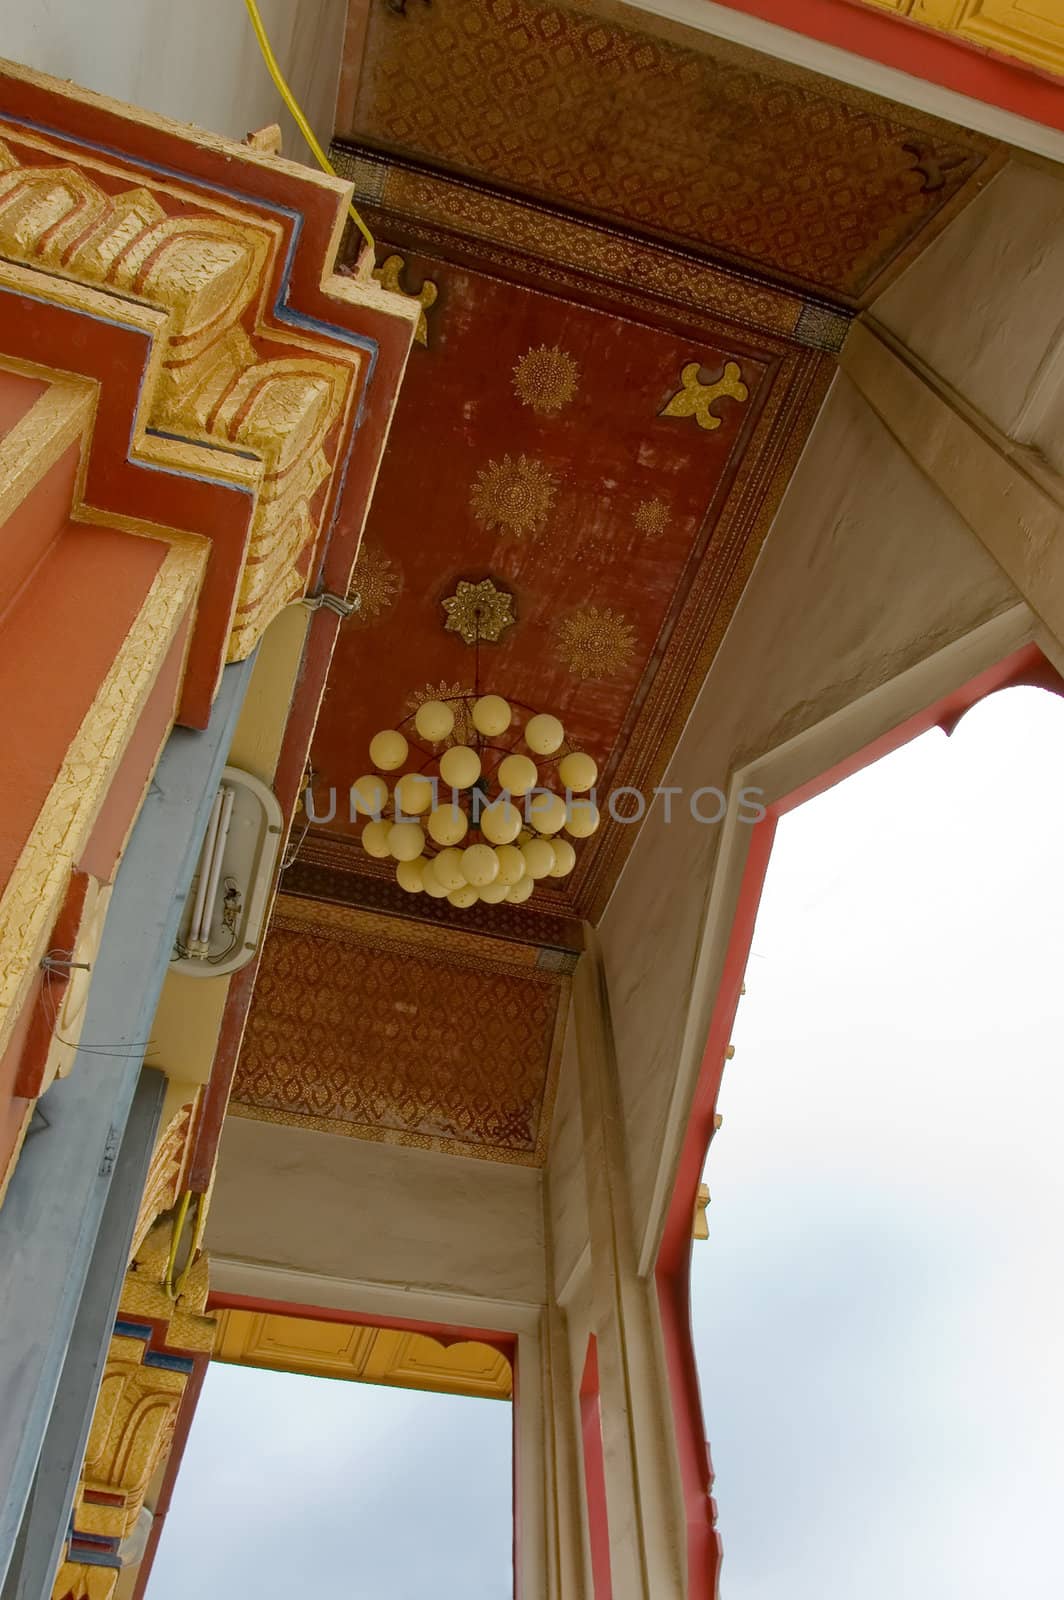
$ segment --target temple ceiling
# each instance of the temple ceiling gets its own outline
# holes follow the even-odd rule
[[[230,1111],[237,1115],[446,1153],[528,1165],[543,1164],[575,958],[509,941],[287,896],[278,903],[266,944],[232,1092]]]
[[[543,0],[411,0],[405,4],[353,5],[337,133],[355,143],[684,246],[823,296],[863,304],[994,167],[993,144],[954,126],[722,40],[618,4],[565,5]]]
[[[236,1114],[494,1160],[539,1165],[545,1151],[569,974],[582,946],[582,923],[599,919],[640,828],[603,804],[621,787],[649,797],[667,764],[735,609],[823,399],[851,318],[999,168],[998,148],[964,131],[622,6],[564,7],[547,0],[358,0],[352,7],[333,155],[377,241],[377,276],[388,289],[418,298],[422,313],[353,577],[361,609],[342,627],[311,754],[315,815],[290,852],[232,1095]],[[399,887],[394,862],[369,856],[348,807],[349,786],[372,769],[368,743],[428,700],[488,691],[560,717],[569,743],[598,762],[602,826],[578,844],[571,876],[539,880],[527,903],[456,906]],[[487,581],[503,596],[510,624],[475,651],[449,623],[462,586]]]

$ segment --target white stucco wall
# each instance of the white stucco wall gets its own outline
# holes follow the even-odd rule
[[[279,120],[283,128],[284,153],[293,159],[310,161],[310,152],[285,111],[264,65],[242,0],[32,0],[31,5],[0,0],[0,56],[183,122],[240,139],[250,131]],[[346,8],[345,0],[259,0],[259,8],[279,62],[320,140],[331,137]]]

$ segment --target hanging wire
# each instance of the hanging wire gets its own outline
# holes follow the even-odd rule
[[[40,966],[44,974],[41,991],[41,997],[52,1035],[63,1046],[84,1055],[109,1057],[115,1059],[129,1059],[141,1056],[154,1042],[150,1039],[142,1042],[134,1041],[124,1045],[93,1047],[64,1038],[58,1028],[58,1004],[51,985],[61,973],[73,970],[91,970],[91,964],[73,961],[74,952],[52,949],[41,959]]]
[[[322,170],[335,177],[339,176],[318,141],[284,76],[274,54],[255,0],[245,0],[246,8],[267,69],[276,87]],[[371,251],[375,254],[375,242],[372,234],[353,204],[349,203],[348,210],[351,218]]]

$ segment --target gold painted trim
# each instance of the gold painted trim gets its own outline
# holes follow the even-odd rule
[[[136,618],[67,751],[57,777],[39,813],[0,900],[0,1052],[7,1046],[17,1016],[25,1001],[60,906],[69,875],[89,837],[99,811],[167,653],[188,610],[194,602],[206,568],[206,549],[181,544],[170,547]]]
[[[1036,68],[1064,77],[1064,11],[1055,18],[1047,14],[1054,0],[1045,0],[1045,12],[1039,16],[1028,0],[864,0],[864,4],[887,10],[939,32],[953,36],[958,42],[1008,55]]]
[[[51,382],[47,391],[39,396],[25,416],[0,439],[0,525],[4,524],[17,508],[44,478],[72,444],[89,436],[94,422],[97,394],[96,386],[88,381],[62,380]],[[13,370],[5,361],[3,370]]]
[[[216,1312],[218,1324],[214,1360],[289,1373],[474,1397],[508,1400],[512,1398],[513,1376],[511,1364],[503,1353],[480,1341],[466,1340],[444,1344],[429,1335],[413,1331],[238,1309]]]

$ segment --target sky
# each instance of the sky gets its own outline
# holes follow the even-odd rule
[[[1064,1025],[1064,704],[1045,693],[1017,688],[983,702],[948,737],[936,730],[784,818],[777,833],[719,1106],[725,1120],[708,1159],[710,1241],[694,1246],[692,1306],[724,1550],[722,1600],[1057,1600],[1064,1591],[1064,1553],[1056,1529],[1064,1496],[1060,1246],[1064,1185],[1056,1148],[1064,1112],[1061,1043]],[[147,1600],[222,1600],[342,1591],[346,1600],[502,1600],[512,1594],[509,1406],[217,1366],[209,1372]]]
[[[1045,693],[1017,688],[982,702],[948,738],[937,730],[786,817],[778,829],[719,1105],[724,1120],[707,1163],[711,1240],[694,1247],[693,1314],[724,1551],[722,1600],[997,1600],[1004,1594],[1039,1600],[1064,1594],[1064,1552],[1057,1530],[1064,1491],[1061,1258],[1064,974],[1064,704]]]
[[[207,1374],[147,1591],[147,1600],[297,1600],[341,1595],[345,1600],[503,1600],[512,1597],[512,1407],[506,1402],[421,1392],[213,1363]]]

